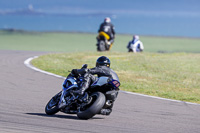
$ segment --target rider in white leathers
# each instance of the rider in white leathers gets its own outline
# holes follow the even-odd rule
[[[143,43],[139,40],[139,36],[138,35],[134,35],[133,38],[133,40],[129,42],[127,46],[128,50],[128,52],[134,52],[134,53],[138,52],[142,52],[144,49]]]

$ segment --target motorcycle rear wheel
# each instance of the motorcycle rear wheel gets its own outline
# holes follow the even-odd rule
[[[97,50],[100,51],[106,51],[106,49],[105,45],[106,45],[104,41],[102,39],[98,44],[98,46]]]
[[[83,108],[78,111],[77,116],[80,119],[86,119],[86,120],[91,118],[98,113],[99,113],[103,106],[104,106],[106,99],[104,94],[100,92],[94,92],[96,93],[92,93],[90,97],[92,97],[92,101],[88,106],[88,107],[83,109]]]
[[[55,95],[55,96],[51,98],[49,102],[47,104],[45,108],[45,111],[47,115],[52,115],[56,114],[59,110],[58,105],[61,94],[61,92],[59,92],[59,93]]]

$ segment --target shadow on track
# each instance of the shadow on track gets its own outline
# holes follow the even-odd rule
[[[76,117],[78,116],[74,116],[70,115],[71,116],[67,115],[57,115],[59,114],[53,115],[48,115],[44,113],[27,113],[25,114],[38,116],[47,117],[52,117],[61,118],[65,118],[69,119],[80,120]]]
[[[59,114],[53,115],[48,115],[44,113],[25,113],[25,114],[37,116],[47,117],[51,117],[62,118],[69,119],[78,120],[82,120],[77,117],[78,116],[68,115],[57,115]],[[94,118],[90,118],[93,119],[105,119],[102,117],[92,117]]]

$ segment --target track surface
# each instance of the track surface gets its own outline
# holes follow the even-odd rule
[[[112,114],[109,117],[98,115],[92,119],[88,120],[81,120],[77,119],[76,115],[71,115],[60,113],[53,116],[47,116],[44,112],[44,108],[49,99],[55,94],[61,90],[63,79],[58,78],[41,73],[35,71],[26,67],[23,63],[27,58],[37,55],[46,54],[41,52],[8,51],[0,51],[0,133],[8,132],[19,133],[39,132],[44,133],[57,132],[61,133],[66,132],[81,133],[85,132],[100,133],[104,132],[111,133],[160,133],[200,133],[200,105],[192,105],[184,103],[162,100],[146,97],[123,93],[119,93],[119,96],[115,103]]]

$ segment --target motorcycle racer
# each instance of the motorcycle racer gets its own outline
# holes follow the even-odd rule
[[[133,38],[133,40],[129,42],[127,46],[128,52],[134,52],[134,53],[138,52],[142,52],[144,49],[143,43],[139,40],[139,36],[138,35],[134,35]]]
[[[110,45],[110,48],[114,42],[115,34],[115,30],[114,26],[111,22],[111,19],[108,17],[107,16],[104,20],[104,21],[100,26],[99,30],[98,31],[99,35],[101,35],[101,34],[105,36],[108,36],[109,40],[108,41],[108,45]]]
[[[98,58],[96,62],[96,67],[89,69],[85,68],[79,69],[74,69],[72,70],[72,74],[76,75],[80,74],[84,74],[84,78],[81,86],[80,89],[75,92],[76,93],[80,94],[78,95],[83,95],[86,89],[87,90],[89,88],[92,83],[94,83],[97,77],[93,75],[97,74],[98,77],[105,76],[113,79],[119,81],[118,75],[111,69],[110,70],[110,65],[111,63],[109,59],[105,56],[102,56]],[[102,109],[100,113],[104,115],[109,115],[112,111],[113,103],[109,103],[111,104],[108,108],[104,109]]]

